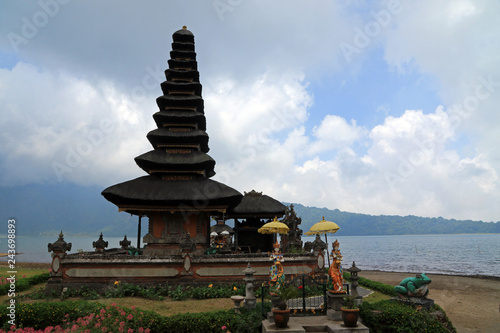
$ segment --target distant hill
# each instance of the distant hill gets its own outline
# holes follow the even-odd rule
[[[69,184],[57,184],[55,185],[29,185],[18,187],[0,187],[0,211],[2,220],[5,221],[10,218],[16,218],[16,234],[23,236],[47,236],[58,235],[60,231],[69,236],[98,236],[100,232],[108,236],[137,235],[137,217],[124,213],[119,213],[116,206],[104,199],[100,193],[104,188],[93,186],[88,187]],[[0,230],[0,234],[6,234],[6,230]]]
[[[0,214],[3,222],[13,217],[17,220],[16,231],[18,236],[57,236],[61,230],[68,236],[98,236],[101,231],[106,236],[122,237],[125,233],[129,236],[135,236],[137,232],[137,217],[123,212],[119,213],[117,207],[103,198],[100,193],[105,187],[93,186],[81,186],[70,184],[56,184],[54,185],[29,185],[18,187],[0,187]],[[307,207],[300,204],[294,204],[295,211],[302,219],[301,229],[305,232],[315,223],[321,220],[323,215],[328,220],[336,222],[341,228],[337,235],[383,235],[416,234],[473,233],[500,233],[500,222],[490,223],[469,220],[463,221],[440,218],[426,218],[414,216],[388,216],[384,215],[376,216],[331,210],[325,208]],[[142,232],[147,232],[147,219],[143,219]],[[6,234],[8,229],[0,230],[0,234]]]
[[[376,216],[372,215],[344,212],[337,209],[332,210],[325,208],[309,207],[298,204],[293,204],[298,217],[299,215],[302,219],[301,229],[306,233],[314,223],[321,221],[323,216],[326,220],[335,222],[339,225],[340,229],[337,233],[339,235],[391,235],[414,234],[448,234],[471,233],[500,233],[500,222],[491,223],[481,221],[446,219],[441,217],[433,218],[429,218],[414,216],[398,216],[380,215]]]

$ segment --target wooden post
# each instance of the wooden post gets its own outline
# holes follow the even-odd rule
[[[141,229],[141,220],[142,216],[143,215],[139,214],[138,227],[137,244],[137,249],[140,249],[140,245]]]
[[[238,231],[239,225],[239,223],[237,219],[235,217],[234,222],[234,232],[235,252],[238,252],[238,248],[239,244],[238,237],[239,229]]]

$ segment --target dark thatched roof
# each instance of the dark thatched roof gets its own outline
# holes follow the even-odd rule
[[[202,85],[198,82],[179,82],[165,81],[161,83],[161,88],[165,96],[171,92],[182,91],[186,92],[187,91],[191,91],[196,95],[197,95],[201,96],[202,90]]]
[[[165,73],[167,80],[180,79],[191,80],[195,82],[199,82],[199,72],[197,71],[175,70],[177,69],[169,69],[165,70]]]
[[[195,95],[163,95],[156,99],[157,104],[160,110],[166,110],[167,107],[192,107],[199,111],[204,109],[204,103],[203,99],[199,96]]]
[[[203,113],[191,111],[159,111],[154,114],[153,117],[158,127],[162,127],[164,123],[169,124],[197,124],[198,129],[206,131],[206,119]]]
[[[147,138],[156,150],[160,144],[200,144],[200,150],[205,153],[209,151],[208,144],[208,135],[204,130],[194,129],[187,132],[172,131],[168,129],[164,128],[159,128],[149,132],[147,135]]]
[[[239,203],[242,197],[241,193],[230,187],[218,182],[202,177],[192,180],[186,181],[178,180],[174,181],[168,180],[163,180],[155,176],[150,176],[141,177],[109,187],[101,193],[107,200],[117,205],[173,206],[182,205],[193,206],[203,208],[208,206],[227,205],[232,206]]]
[[[264,195],[260,192],[256,192],[253,190],[250,192],[245,194],[240,203],[236,206],[230,209],[226,215],[227,218],[250,217],[272,218],[276,216],[280,217],[285,214],[286,206],[281,203],[270,196]]]
[[[183,28],[173,33],[172,37],[175,42],[179,42],[194,43],[194,35],[189,29],[188,31],[186,26],[183,26]]]
[[[211,177],[215,174],[214,170],[215,162],[209,155],[199,151],[194,151],[188,154],[168,153],[164,150],[152,150],[135,158],[137,165],[147,172],[150,170],[157,170],[174,171],[178,170],[189,171],[205,170],[207,177]]]

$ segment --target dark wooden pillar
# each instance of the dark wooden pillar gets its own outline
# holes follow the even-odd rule
[[[138,227],[137,244],[137,249],[140,249],[140,245],[141,229],[141,220],[142,216],[143,215],[139,214]]]

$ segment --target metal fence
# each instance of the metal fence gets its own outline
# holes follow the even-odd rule
[[[302,274],[294,277],[289,281],[285,282],[282,287],[286,288],[291,285],[295,287],[299,290],[299,298],[290,299],[287,303],[291,316],[303,316],[326,315],[327,301],[326,293],[328,282],[328,275],[323,275],[313,276],[306,274]],[[262,285],[262,302],[264,302],[265,295],[269,294],[270,285]]]

